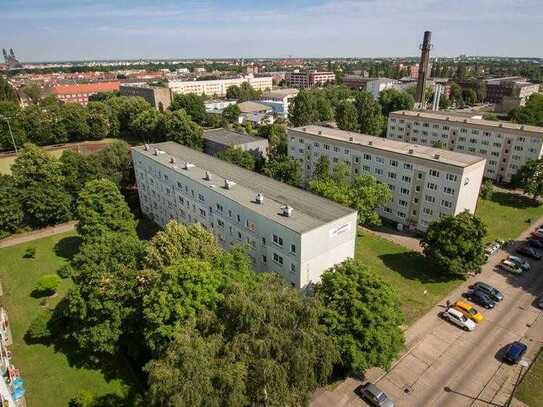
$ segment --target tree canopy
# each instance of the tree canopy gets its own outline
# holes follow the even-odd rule
[[[520,188],[523,192],[532,196],[534,200],[543,195],[543,159],[536,160],[530,160],[513,175],[512,179],[512,183],[515,187]]]
[[[382,112],[387,118],[391,112],[403,110],[413,110],[415,101],[412,95],[406,92],[402,92],[396,89],[389,88],[391,89],[386,89],[380,92],[379,97],[379,103],[382,108]]]
[[[385,118],[382,114],[381,107],[377,101],[373,98],[372,94],[366,91],[361,91],[356,95],[354,105],[357,111],[358,119],[358,128],[361,133],[370,135],[379,136],[383,133],[385,125]]]
[[[218,154],[218,157],[233,164],[237,165],[250,170],[254,170],[256,162],[255,157],[250,152],[242,150],[241,148],[230,147],[223,151]]]

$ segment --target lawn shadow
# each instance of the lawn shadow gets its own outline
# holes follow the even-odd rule
[[[82,240],[80,236],[70,236],[62,239],[57,242],[54,248],[55,254],[60,257],[70,260],[79,252],[79,248],[81,244]]]
[[[509,193],[496,191],[492,194],[491,201],[503,206],[506,206],[518,209],[534,208],[539,206],[541,203],[527,196],[516,193]]]
[[[450,274],[445,274],[436,269],[422,254],[410,251],[412,252],[408,252],[380,255],[379,257],[385,266],[410,280],[416,280],[424,284],[429,283],[442,283],[461,278],[463,277],[461,276]]]

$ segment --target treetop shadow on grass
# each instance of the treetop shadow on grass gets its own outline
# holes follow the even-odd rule
[[[533,208],[538,207],[541,203],[527,196],[516,193],[510,193],[494,191],[490,200],[491,201],[501,205],[520,209]]]
[[[69,236],[62,239],[57,242],[54,248],[55,254],[60,257],[70,260],[79,252],[79,248],[81,244],[82,240],[80,236]]]
[[[424,284],[429,283],[442,283],[463,278],[463,277],[455,274],[445,273],[441,272],[428,261],[422,254],[415,252],[402,252],[404,253],[384,254],[379,256],[379,257],[385,266],[401,275],[405,278],[412,280],[416,280]]]

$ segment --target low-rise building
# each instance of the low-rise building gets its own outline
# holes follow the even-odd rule
[[[214,234],[221,245],[227,249],[235,245],[245,245],[257,272],[267,271],[279,273],[296,288],[304,288],[319,281],[323,272],[336,264],[354,256],[357,216],[356,211],[341,206],[328,200],[173,142],[167,142],[148,146],[132,147],[132,153],[141,208],[144,214],[162,226],[172,219],[185,224],[198,223]]]
[[[484,171],[485,160],[479,157],[372,136],[314,125],[288,129],[288,156],[301,161],[303,178],[306,184],[313,179],[317,164],[322,156],[328,157],[331,169],[340,163],[346,163],[353,177],[361,175],[371,175],[389,186],[393,197],[391,202],[378,210],[381,216],[413,229],[425,231],[431,223],[446,215],[455,215],[466,210],[474,214]]]
[[[299,89],[287,88],[283,88],[264,92],[261,98],[260,103],[270,106],[275,114],[281,117],[286,118],[288,117],[289,107],[292,100],[299,93]]]
[[[486,159],[485,177],[501,182],[510,182],[512,177],[528,160],[541,158],[543,154],[543,128],[534,126],[522,125],[504,121],[493,121],[485,120],[478,116],[468,117],[464,114],[408,111],[398,111],[390,114],[388,123],[387,138],[428,146],[438,146],[444,149],[478,156]]]
[[[66,103],[76,103],[86,105],[88,102],[90,96],[100,93],[119,91],[120,83],[119,81],[113,81],[109,82],[99,82],[79,84],[59,85],[55,86],[51,89],[51,93],[57,96],[58,99]]]
[[[164,110],[170,107],[172,101],[172,97],[170,89],[166,87],[151,86],[145,83],[128,83],[120,85],[120,96],[133,96],[142,97],[151,104],[154,108]]]
[[[268,150],[268,140],[261,137],[257,137],[246,134],[239,133],[228,129],[219,128],[215,129],[205,130],[203,135],[204,143],[204,152],[208,154],[216,156],[221,152],[231,147],[240,149],[251,153],[257,158],[261,156],[266,158]]]
[[[407,87],[399,81],[394,79],[386,78],[371,78],[365,77],[358,75],[346,75],[343,79],[343,84],[348,87],[352,89],[360,90],[364,90],[369,92],[373,95],[375,99],[378,99],[380,92],[386,89],[392,88],[400,90],[403,90]]]
[[[225,97],[227,90],[230,86],[241,86],[242,83],[247,82],[257,91],[264,91],[272,88],[273,85],[271,76],[265,77],[256,77],[251,75],[241,77],[207,80],[169,80],[169,86],[173,93],[187,94],[192,93],[199,95],[203,95],[219,97]]]

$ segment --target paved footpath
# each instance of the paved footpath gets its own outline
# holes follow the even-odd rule
[[[521,340],[529,345],[525,359],[532,360],[543,345],[543,314],[534,304],[536,297],[543,292],[543,261],[530,261],[532,270],[524,275],[516,276],[494,270],[495,266],[511,253],[501,249],[484,267],[481,274],[470,278],[406,330],[406,350],[388,372],[378,369],[370,369],[365,375],[365,379],[377,383],[395,402],[396,406],[474,407],[507,405],[516,381],[521,373],[521,366],[504,364],[502,358],[504,348],[513,341]],[[453,302],[476,281],[484,281],[501,290],[506,298],[492,310],[481,310],[486,319],[472,332],[465,332],[440,318],[439,313],[443,311],[447,300]],[[311,403],[312,407],[337,406],[363,406],[367,405],[354,393],[355,388],[363,382],[357,378],[348,378],[331,391],[316,392]],[[516,241],[523,240],[531,231],[527,230]],[[512,253],[514,246],[508,249]]]
[[[76,221],[72,221],[66,223],[33,231],[30,232],[17,234],[4,239],[0,240],[0,248],[8,247],[51,236],[75,230]]]

